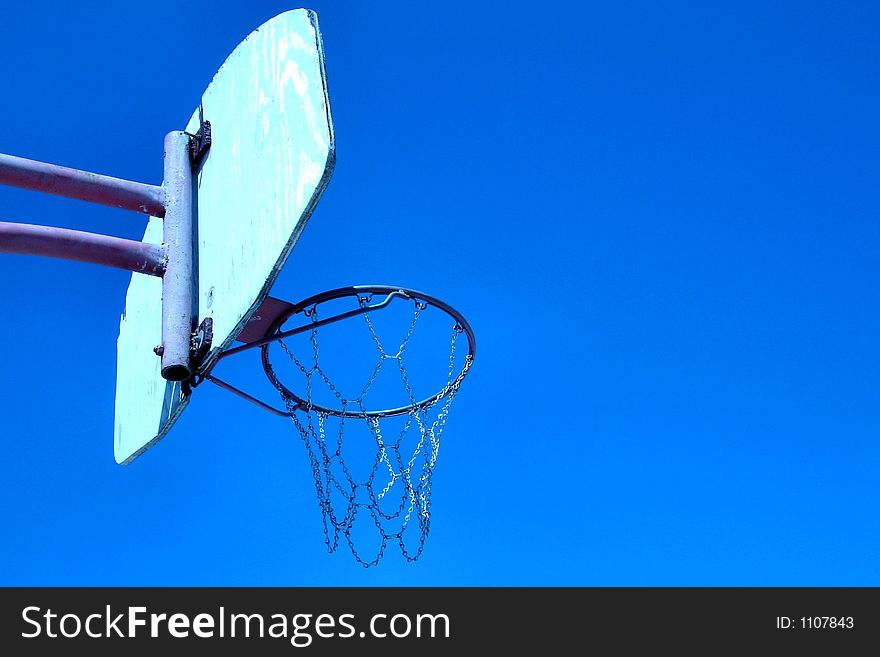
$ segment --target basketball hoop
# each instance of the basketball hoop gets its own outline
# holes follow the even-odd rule
[[[387,286],[354,286],[327,291],[283,308],[268,325],[263,337],[224,352],[221,357],[260,347],[265,376],[279,392],[286,411],[280,411],[219,380],[209,372],[201,376],[271,412],[291,418],[307,450],[323,520],[326,546],[332,554],[343,536],[357,561],[366,567],[377,565],[390,541],[396,542],[407,562],[420,558],[430,527],[431,484],[441,439],[452,403],[473,362],[476,344],[472,329],[461,313],[437,298],[406,288]],[[379,359],[366,374],[366,384],[358,385],[357,394],[348,395],[332,379],[323,363],[319,345],[320,330],[342,321],[355,322],[360,318]],[[443,385],[427,396],[418,396],[407,370],[407,350],[422,318],[429,312],[448,323],[449,354],[443,369]],[[387,363],[393,363],[399,374],[402,403],[370,404],[377,379]],[[393,350],[385,347],[372,313],[404,310],[407,303],[410,309],[399,329],[404,334]],[[367,558],[359,552],[354,530],[357,520],[366,513],[378,539],[375,555]],[[279,345],[289,375],[300,379],[299,385],[282,381],[270,357],[270,346]],[[362,432],[357,446],[344,441],[345,430],[357,425]],[[284,342],[298,335],[307,335],[308,343],[298,349]],[[324,309],[343,303],[352,307],[325,317]],[[355,451],[364,476],[355,475],[357,469],[345,453]],[[467,353],[462,357],[459,343],[463,335],[467,342]],[[401,418],[391,430],[385,424],[391,418]],[[296,328],[284,329],[285,324],[299,318]],[[318,399],[317,389],[321,387],[329,401]],[[369,450],[362,443],[371,442]]]

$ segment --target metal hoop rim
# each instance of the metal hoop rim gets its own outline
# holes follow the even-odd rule
[[[261,359],[264,371],[272,384],[278,389],[285,398],[295,403],[291,410],[315,411],[322,414],[344,418],[382,418],[406,414],[430,406],[447,396],[458,387],[469,369],[476,353],[476,342],[474,333],[470,325],[461,313],[448,304],[437,298],[415,290],[398,286],[378,285],[357,285],[338,288],[320,293],[307,298],[293,305],[278,317],[267,329],[263,337],[267,338],[279,331],[285,322],[308,307],[336,299],[363,294],[391,294],[398,293],[415,301],[421,301],[437,308],[453,318],[466,336],[468,341],[468,353],[463,367],[454,380],[434,395],[413,404],[390,409],[357,412],[335,409],[308,402],[287,388],[276,376],[269,360],[268,352],[271,342],[261,346]]]

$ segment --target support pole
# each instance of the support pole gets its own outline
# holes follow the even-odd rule
[[[192,172],[189,157],[189,137],[183,132],[175,131],[167,134],[164,141],[164,180],[163,184],[165,213],[163,231],[167,262],[162,284],[162,333],[161,374],[166,380],[181,381],[188,379],[192,373],[190,362],[191,337],[193,330],[193,258]]]
[[[4,154],[0,154],[0,184],[48,193],[128,210],[159,217],[164,216],[165,211],[162,202],[162,187],[135,182]]]
[[[4,222],[0,222],[0,253],[9,253],[60,258],[108,266],[149,275],[161,277],[165,271],[165,254],[163,246],[104,235],[54,227]]]

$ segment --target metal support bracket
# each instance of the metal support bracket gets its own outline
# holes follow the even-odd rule
[[[201,323],[193,335],[191,342],[191,361],[194,372],[198,370],[211,348],[213,337],[213,318],[207,317]]]
[[[161,246],[65,229],[0,222],[0,252],[50,256],[95,263],[162,277],[162,343],[154,351],[162,358],[161,371],[163,378],[172,381],[184,381],[192,377],[191,341],[195,320],[193,316],[194,236],[192,183],[194,170],[203,159],[211,144],[210,122],[202,121],[196,136],[177,130],[166,134],[164,144],[164,178],[161,186],[149,185],[7,155],[0,153],[0,184],[49,193],[135,211],[163,219],[163,242]]]
[[[293,329],[281,332],[271,328],[276,324],[281,324],[291,315],[295,314],[294,310],[303,304],[295,305],[273,299],[271,306],[282,309],[279,314],[266,330],[270,333],[261,338],[249,341],[241,346],[226,350],[217,357],[215,364],[226,357],[248,350],[267,346],[269,344],[297,334],[316,329],[329,324],[385,308],[396,298],[412,298],[402,290],[389,289],[385,298],[380,302],[370,305],[364,305],[359,308],[317,321],[313,321]],[[293,410],[307,408],[301,403],[288,412],[277,409],[213,375],[213,368],[203,372],[198,371],[198,361],[194,361],[194,376],[185,383],[184,393],[188,394],[206,379],[221,388],[279,417],[292,417]],[[318,302],[313,297],[310,301],[314,304]],[[212,321],[207,317],[204,323]],[[285,319],[279,322],[281,316]]]
[[[202,121],[199,129],[195,135],[187,133],[189,137],[189,154],[191,163],[193,170],[197,169],[209,150],[212,142],[211,129],[210,121]]]
[[[185,395],[189,396],[194,388],[198,386],[205,378],[199,371],[212,346],[213,338],[213,318],[207,317],[200,324],[191,337],[191,342],[190,361],[193,371],[193,375],[188,379],[182,382],[182,390]]]

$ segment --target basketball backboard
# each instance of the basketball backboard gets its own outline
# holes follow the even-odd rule
[[[315,12],[298,8],[275,17],[250,34],[225,61],[209,85],[185,130],[194,135],[204,120],[211,123],[212,144],[193,179],[195,271],[192,311],[198,322],[211,317],[213,325],[212,347],[199,369],[204,372],[236,338],[261,305],[304,228],[331,175],[335,160],[335,144],[327,90],[321,37]],[[180,382],[168,381],[161,376],[161,361],[153,350],[161,343],[162,279],[134,273],[129,284],[117,345],[117,375],[114,436],[114,452],[117,463],[128,464],[165,436],[190,401]],[[159,245],[162,241],[162,219],[151,217],[142,241]]]

